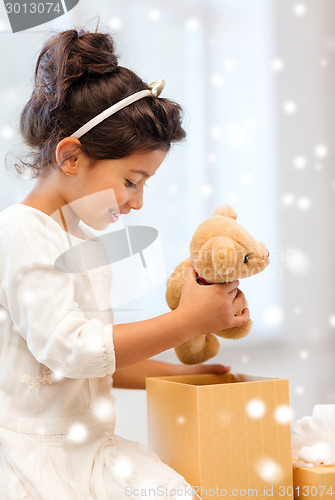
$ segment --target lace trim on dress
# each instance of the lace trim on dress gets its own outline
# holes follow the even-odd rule
[[[52,370],[48,369],[50,370],[44,370],[42,371],[42,375],[39,375],[34,379],[28,374],[23,375],[21,378],[21,383],[24,383],[28,388],[24,395],[26,395],[40,387],[41,385],[46,384],[52,384],[53,382],[53,374]]]

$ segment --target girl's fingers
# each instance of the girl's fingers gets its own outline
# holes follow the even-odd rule
[[[232,304],[234,313],[235,313],[244,307],[244,306],[246,302],[245,297],[242,291],[238,289],[238,291],[234,299]]]
[[[230,366],[226,366],[219,364],[199,364],[193,366],[194,373],[200,374],[204,374],[209,373],[207,374],[213,373],[222,374],[227,373],[229,372],[231,368]]]
[[[237,288],[239,284],[239,280],[235,280],[237,281],[232,281],[234,282],[224,284],[224,285],[226,288],[226,292],[229,293],[237,289]]]
[[[187,277],[194,278],[196,277],[196,273],[193,267],[194,266],[188,265],[190,266],[185,267],[184,272],[184,278],[189,278]]]
[[[250,313],[248,307],[246,307],[242,310],[242,314],[240,316],[236,316],[234,319],[234,323],[236,323],[232,326],[240,326],[244,325],[248,321],[250,317]]]

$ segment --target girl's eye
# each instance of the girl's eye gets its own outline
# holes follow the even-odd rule
[[[126,183],[128,184],[126,184],[128,187],[135,188],[137,187],[136,184],[135,184],[128,180],[126,180]]]

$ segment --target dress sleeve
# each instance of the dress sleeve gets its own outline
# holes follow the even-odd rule
[[[101,377],[115,372],[115,355],[113,339],[113,324],[105,324],[96,318],[90,319],[86,318],[75,298],[75,286],[70,274],[56,269],[54,265],[56,258],[62,254],[66,240],[64,231],[55,227],[55,220],[49,228],[38,221],[31,223],[28,216],[23,216],[15,225],[15,230],[9,229],[5,244],[1,245],[0,262],[0,273],[4,279],[0,287],[0,300],[8,310],[14,325],[21,336],[26,340],[28,348],[37,361],[68,378],[86,378]]]

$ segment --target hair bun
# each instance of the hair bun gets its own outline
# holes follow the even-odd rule
[[[35,87],[37,92],[42,94],[47,98],[52,110],[65,103],[67,92],[74,83],[78,84],[83,77],[99,76],[108,73],[114,73],[118,68],[118,59],[114,51],[114,42],[111,36],[108,34],[84,31],[83,29],[77,30],[73,29],[58,33],[50,38],[45,44],[39,56],[35,70]]]

